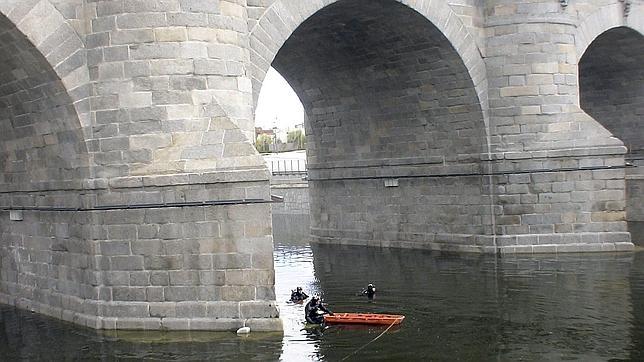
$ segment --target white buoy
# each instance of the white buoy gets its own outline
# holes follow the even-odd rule
[[[241,327],[243,328],[239,328],[236,333],[239,335],[245,334],[249,334],[251,332],[250,327]]]

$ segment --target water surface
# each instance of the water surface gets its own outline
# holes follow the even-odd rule
[[[284,335],[252,333],[247,337],[239,337],[232,333],[186,332],[98,332],[7,307],[0,307],[0,360],[56,359],[79,360],[255,360],[259,361],[358,360],[531,360],[644,360],[644,253],[554,255],[500,258],[476,255],[450,255],[408,250],[308,245],[300,242],[278,243],[275,250],[276,290],[285,329]],[[338,312],[366,312],[403,314],[407,317],[400,327],[393,328],[373,342],[385,329],[381,327],[332,327],[325,329],[306,329],[303,323],[303,306],[287,303],[290,290],[300,285],[309,293],[320,293],[330,308]],[[378,288],[376,299],[371,302],[358,293],[370,281]]]
[[[564,360],[644,360],[644,254],[590,254],[555,256],[498,258],[474,255],[442,255],[419,251],[328,246],[314,246],[311,251],[313,264],[307,263],[308,247],[297,248],[285,246],[277,248],[276,259],[282,274],[291,273],[284,258],[298,253],[303,276],[312,268],[314,276],[302,282],[307,290],[320,291],[333,311],[359,311],[403,314],[407,316],[402,327],[380,338],[359,353],[359,357],[380,360]],[[320,336],[313,332],[299,332],[294,328],[286,328],[285,339],[286,346],[297,346],[312,359],[337,360],[342,359],[378,335],[383,328],[328,329]],[[370,281],[378,287],[377,299],[372,303],[356,293]],[[288,291],[279,283],[277,293],[286,299]],[[283,315],[287,316],[298,307],[283,308]]]

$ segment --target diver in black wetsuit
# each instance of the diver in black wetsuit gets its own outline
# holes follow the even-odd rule
[[[374,285],[370,283],[371,284],[368,284],[367,288],[362,291],[362,294],[367,296],[369,298],[367,299],[372,299],[375,297],[376,289]]]
[[[313,296],[310,301],[306,304],[305,309],[305,318],[308,323],[315,324],[322,324],[324,321],[324,314],[334,315],[333,313],[324,306],[321,300],[318,296]]]
[[[292,291],[292,293],[290,299],[293,302],[301,302],[305,300],[309,297],[306,293],[304,293],[301,287],[297,287],[296,290]]]

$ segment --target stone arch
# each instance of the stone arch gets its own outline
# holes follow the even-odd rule
[[[271,4],[250,31],[251,69],[251,74],[253,85],[253,97],[256,104],[264,77],[275,57],[282,46],[300,24],[320,10],[340,0],[299,1],[287,0],[278,0]],[[484,62],[474,36],[468,30],[447,2],[434,0],[394,0],[405,5],[423,16],[431,23],[439,29],[459,55],[468,70],[480,101],[486,128],[489,124],[488,119],[488,91],[486,70]]]
[[[585,18],[577,28],[575,36],[575,42],[577,53],[577,61],[581,60],[586,51],[596,38],[608,30],[619,27],[628,27],[644,35],[644,4],[634,4],[627,15],[625,17],[624,5],[620,2],[614,4],[602,7]]]
[[[644,79],[644,35],[628,27],[621,26],[611,28],[595,38],[593,42],[586,49],[584,56],[580,59],[579,68],[580,105],[582,109],[596,120],[623,142],[628,149],[627,159],[641,154],[644,159],[644,134],[642,130],[641,117],[644,111],[644,92],[641,88]]]
[[[384,0],[341,0],[326,3],[324,7],[307,5],[289,7],[286,3],[276,4],[260,20],[251,37],[254,91],[258,90],[264,73],[271,64],[288,81],[302,101],[306,114],[307,151],[311,213],[311,232],[314,240],[379,245],[399,244],[420,247],[452,248],[466,243],[478,251],[491,246],[490,201],[482,172],[481,155],[487,153],[489,144],[485,107],[485,69],[475,44],[449,6],[439,3]]]
[[[624,143],[627,149],[625,156],[626,161],[638,167],[626,169],[625,175],[626,193],[625,208],[629,229],[638,236],[644,228],[644,170],[644,124],[642,120],[644,113],[644,45],[644,5],[634,6],[626,18],[624,14],[624,7],[620,4],[603,8],[587,18],[579,28],[576,39],[578,40],[577,48],[579,59],[579,85],[580,107],[617,138]]]
[[[73,182],[76,187],[91,174],[86,132],[90,130],[89,78],[84,43],[74,29],[48,0],[37,1],[5,2],[0,7],[0,47],[4,47],[0,69],[0,99],[2,106],[0,126],[2,141],[2,177],[0,184],[13,191],[48,190],[63,187],[62,183]]]
[[[578,26],[574,35],[576,48],[577,62],[580,66],[580,71],[578,72],[580,88],[579,95],[579,105],[583,109],[582,90],[582,84],[581,63],[582,59],[586,54],[589,48],[598,38],[607,33],[619,29],[629,29],[633,34],[638,33],[644,36],[644,3],[629,4],[628,13],[623,2],[618,2],[614,4],[601,7],[596,11],[586,16]],[[602,127],[622,141],[622,139],[616,129],[608,124],[606,120],[602,121],[600,114],[592,114],[588,109],[584,109],[585,113],[590,113]]]

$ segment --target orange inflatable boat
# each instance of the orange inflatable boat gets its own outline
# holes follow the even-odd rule
[[[326,324],[357,324],[380,325],[395,325],[400,324],[404,320],[405,316],[401,315],[376,314],[364,313],[335,313],[332,315],[324,315],[324,320]]]

